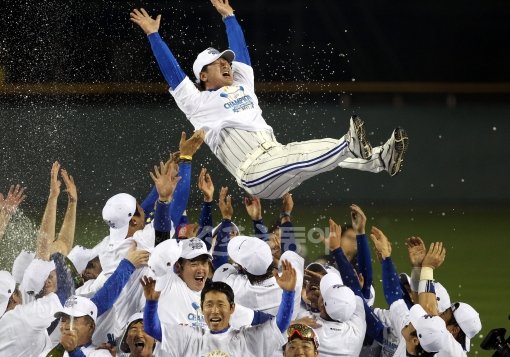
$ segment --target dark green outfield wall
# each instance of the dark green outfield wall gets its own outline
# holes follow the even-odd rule
[[[82,203],[101,206],[110,195],[123,190],[141,197],[147,192],[150,182],[148,170],[170,151],[177,148],[181,129],[191,133],[192,128],[170,99],[151,104],[137,104],[135,100],[128,104],[107,104],[72,104],[61,101],[31,103],[31,98],[24,103],[4,103],[0,109],[0,190],[5,192],[8,184],[21,181],[29,188],[30,204],[40,204],[46,198],[48,175],[52,160],[58,159],[75,177],[80,189]],[[410,147],[403,173],[391,179],[386,173],[374,174],[339,169],[308,181],[294,192],[302,200],[334,202],[377,202],[421,204],[426,203],[510,202],[508,157],[510,152],[506,139],[510,130],[510,107],[465,106],[449,109],[444,106],[408,106],[400,107],[363,105],[357,112],[365,119],[372,143],[377,144],[385,140],[395,125],[403,125],[410,135]],[[339,137],[346,132],[351,109],[341,109],[338,103],[296,104],[275,100],[272,104],[263,106],[265,119],[273,126],[277,137],[282,143],[324,137]],[[234,187],[235,183],[207,148],[203,148],[195,160],[194,173],[198,172],[198,164],[204,164],[213,172],[216,183]]]

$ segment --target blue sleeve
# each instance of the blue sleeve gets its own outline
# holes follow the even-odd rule
[[[169,208],[172,202],[164,203],[158,200],[156,204],[156,208],[154,216],[154,230],[162,232],[170,232],[172,225],[170,218],[170,212]]]
[[[396,268],[392,261],[391,257],[386,257],[382,262],[382,271],[383,289],[385,298],[389,307],[394,302],[400,299],[403,299],[403,294],[400,285],[400,281],[397,273]]]
[[[353,266],[349,262],[345,256],[341,248],[338,248],[331,252],[335,259],[337,264],[343,281],[345,285],[352,289],[355,294],[359,296],[364,300],[365,300],[362,294],[361,289],[358,278],[355,273]]]
[[[77,347],[76,349],[70,352],[68,352],[69,357],[86,357],[84,353],[82,352],[80,348]]]
[[[371,260],[371,255],[367,237],[365,234],[357,235],[357,249],[358,263],[359,269],[364,279],[364,285],[362,289],[363,296],[367,299],[371,298],[370,297],[370,288],[373,282],[373,276]]]
[[[55,253],[51,255],[51,260],[53,260],[55,264],[57,277],[57,289],[56,293],[62,305],[64,305],[67,299],[72,293],[76,287],[74,285],[71,274],[68,270],[65,265],[65,257],[60,253]]]
[[[207,250],[210,250],[212,242],[212,231],[213,227],[212,214],[212,202],[203,202],[199,219],[199,229],[197,235],[197,237],[201,239],[206,245]]]
[[[223,219],[218,231],[216,246],[215,246],[213,254],[213,269],[215,270],[225,263],[228,263],[228,255],[227,248],[229,241],[229,237],[231,229],[232,223],[229,219]]]
[[[91,299],[97,307],[99,316],[111,308],[115,302],[134,271],[136,269],[132,263],[126,259],[123,259],[113,273]]]
[[[161,322],[160,322],[157,310],[158,310],[158,301],[151,300],[147,300],[144,309],[143,317],[144,331],[148,334],[153,337],[157,340],[161,342],[162,340],[162,335]]]
[[[262,324],[269,320],[273,318],[273,315],[260,311],[256,310],[254,312],[254,317],[251,323],[251,326],[254,326]]]
[[[382,345],[384,343],[383,338],[384,329],[385,327],[377,316],[364,300],[365,319],[367,324],[366,335],[374,339]]]
[[[297,250],[297,245],[295,239],[294,229],[293,225],[290,221],[284,223],[280,225],[281,233],[281,253],[283,254],[284,252],[288,250],[296,252]]]
[[[233,50],[235,54],[235,61],[243,63],[251,66],[251,62],[248,51],[243,32],[235,16],[229,16],[224,19],[227,35],[229,46],[229,48]]]
[[[171,218],[174,227],[178,227],[181,217],[186,209],[190,193],[191,173],[191,166],[192,166],[190,162],[184,162],[179,164],[179,170],[178,174],[181,178],[177,185],[175,190],[173,194],[173,198],[172,203],[170,208]]]
[[[182,70],[176,59],[166,44],[162,39],[158,32],[147,35],[154,55],[162,73],[165,79],[171,88],[175,89],[186,77],[185,73]]]
[[[153,186],[151,191],[150,192],[141,204],[142,209],[144,210],[146,218],[147,217],[149,217],[152,212],[153,212],[155,203],[159,196],[157,190],[155,186]]]
[[[282,294],[282,300],[277,313],[276,318],[276,323],[281,332],[284,332],[289,326],[291,322],[293,312],[294,304],[294,299],[295,291],[286,291],[284,290]]]
[[[268,231],[268,230],[264,223],[262,219],[258,220],[253,220],[254,232],[255,236],[262,240],[267,242],[269,240]]]

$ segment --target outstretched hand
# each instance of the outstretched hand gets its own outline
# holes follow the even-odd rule
[[[297,275],[296,271],[292,266],[291,262],[284,260],[281,261],[283,271],[281,276],[278,275],[278,271],[276,269],[273,271],[273,275],[275,278],[279,286],[282,290],[289,291],[294,291],[296,286],[297,280]]]
[[[249,197],[245,197],[244,200],[244,204],[247,212],[253,221],[260,220],[262,219],[262,210],[261,203],[259,198],[255,196],[251,196]]]
[[[321,236],[320,238],[323,242],[324,243],[326,250],[327,248],[331,252],[339,248],[341,248],[341,228],[335,221],[330,218],[329,221],[329,237],[325,238]]]
[[[228,187],[221,187],[219,196],[219,200],[218,205],[220,209],[222,216],[223,219],[227,219],[231,220],[233,215],[233,209],[231,201],[231,196],[229,195],[227,196],[228,191]]]
[[[51,179],[50,180],[50,191],[49,198],[58,198],[59,195],[61,191],[61,182],[58,178],[58,177],[60,170],[60,163],[57,161],[55,161],[52,166],[51,172],[50,175]]]
[[[380,254],[382,259],[384,259],[391,256],[391,244],[388,239],[383,232],[376,227],[373,226],[371,231],[371,235],[370,236],[378,253]]]
[[[366,216],[360,207],[354,204],[350,205],[351,211],[351,217],[352,225],[357,235],[365,234],[365,228],[367,219]]]
[[[214,6],[220,15],[225,16],[233,15],[234,11],[232,7],[230,5],[228,0],[211,0],[212,5]]]
[[[161,292],[155,290],[156,280],[155,281],[152,277],[142,276],[144,277],[140,279],[140,282],[143,288],[146,300],[158,301],[161,294]]]
[[[214,193],[214,185],[211,177],[209,173],[206,168],[202,168],[199,175],[198,183],[198,187],[203,194],[205,203],[206,202],[212,202]]]
[[[66,187],[66,191],[68,195],[69,202],[77,202],[78,196],[77,192],[77,188],[75,184],[73,176],[69,175],[65,169],[61,169],[61,176],[63,180]]]
[[[150,254],[148,251],[144,250],[137,250],[137,245],[135,241],[133,241],[129,250],[127,254],[126,259],[132,263],[135,268],[138,268],[147,265],[149,260]]]
[[[181,139],[179,145],[180,156],[188,156],[192,157],[198,150],[204,141],[205,137],[205,131],[202,129],[198,129],[200,130],[195,131],[192,136],[188,139],[186,139],[186,133],[184,132],[181,133]]]
[[[181,178],[180,176],[176,176],[178,171],[177,165],[171,161],[167,161],[166,163],[160,162],[160,166],[154,166],[154,173],[150,172],[150,175],[153,180],[161,202],[167,202],[171,201],[172,197],[177,185]]]
[[[421,267],[426,254],[426,248],[424,243],[422,239],[419,237],[412,236],[407,239],[406,244],[410,261],[413,267]]]
[[[142,7],[140,10],[134,9],[130,14],[130,20],[139,26],[147,35],[158,32],[160,25],[161,15],[157,15],[156,19],[152,19],[149,14]]]
[[[21,203],[27,196],[23,194],[25,189],[18,184],[15,186],[11,185],[8,193],[5,199],[2,193],[0,193],[0,211],[6,212],[8,214],[13,214]]]
[[[437,268],[444,262],[446,254],[446,248],[444,247],[442,242],[438,242],[434,243],[431,243],[430,247],[425,256],[422,263],[422,267],[429,267],[435,269]]]

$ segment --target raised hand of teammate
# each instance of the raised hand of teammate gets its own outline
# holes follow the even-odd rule
[[[214,185],[210,175],[206,168],[202,168],[199,175],[198,183],[198,187],[203,194],[204,200],[204,202],[211,202],[213,201],[214,189]]]
[[[156,280],[151,277],[143,276],[144,277],[140,279],[140,282],[143,288],[146,300],[157,301],[159,300],[161,294],[160,292],[155,290]]]
[[[442,242],[434,242],[436,243],[431,243],[430,247],[425,256],[422,263],[422,267],[429,267],[435,269],[439,267],[444,262],[446,254],[446,248],[444,247]]]
[[[276,269],[273,271],[273,275],[275,278],[279,286],[282,290],[289,291],[294,291],[296,286],[297,279],[297,275],[296,271],[292,266],[291,262],[284,260],[281,261],[282,267],[282,274],[278,276],[278,272]]]
[[[426,248],[424,243],[422,239],[419,237],[412,236],[407,239],[406,244],[408,251],[409,258],[412,265],[412,267],[421,267],[426,254]]]
[[[161,15],[157,15],[156,19],[152,19],[149,14],[142,7],[140,10],[134,9],[130,14],[130,20],[139,26],[144,32],[144,33],[148,35],[159,31]]]
[[[244,203],[246,210],[248,214],[251,218],[252,220],[257,221],[262,219],[262,212],[261,203],[259,198],[255,196],[251,196],[249,197],[245,197],[244,199]]]
[[[367,221],[366,216],[360,207],[354,204],[353,203],[350,207],[351,211],[351,222],[353,227],[356,232],[357,235],[360,235],[365,234],[366,222]]]
[[[329,251],[331,252],[341,247],[341,228],[334,220],[330,218],[329,221],[329,235],[327,238],[321,237],[320,238],[323,242],[325,244],[325,248],[330,250]]]
[[[177,167],[175,163],[171,161],[167,161],[166,163],[160,162],[160,166],[154,166],[154,173],[150,172],[150,175],[153,180],[161,202],[168,202],[172,200],[173,193],[175,190],[177,184],[182,177],[177,176]]]
[[[213,5],[220,15],[225,16],[233,15],[234,11],[232,7],[230,5],[228,0],[211,0],[211,4]]]
[[[200,147],[204,141],[205,135],[205,131],[202,129],[198,129],[200,130],[195,131],[193,135],[188,139],[186,139],[186,133],[184,132],[181,133],[181,139],[179,145],[180,157],[192,157]]]
[[[26,197],[27,196],[23,194],[25,189],[18,184],[15,186],[11,185],[9,190],[5,198],[1,192],[0,195],[0,211],[5,213],[10,214],[14,213]]]
[[[384,259],[391,256],[392,249],[391,244],[388,239],[383,232],[376,227],[372,227],[370,236],[378,253],[380,254],[382,259]]]
[[[221,187],[221,189],[219,195],[219,200],[218,204],[222,215],[222,218],[225,219],[231,220],[233,215],[233,209],[231,201],[231,196],[227,195],[228,191],[228,187]]]

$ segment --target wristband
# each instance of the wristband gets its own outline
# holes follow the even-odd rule
[[[222,18],[224,20],[228,17],[233,17],[234,15],[234,13],[230,13],[232,14],[223,15]]]
[[[423,280],[433,280],[433,268],[429,267],[422,267],[420,275],[420,281]]]
[[[419,287],[420,276],[421,268],[419,267],[413,267],[412,269],[410,281],[410,285],[411,289],[413,292],[417,292]]]
[[[290,217],[291,216],[291,212],[289,211],[284,211],[280,213],[280,218]]]
[[[185,160],[192,161],[192,156],[190,155],[180,155],[179,158],[179,160]]]
[[[435,295],[435,289],[434,284],[432,280],[420,280],[419,285],[418,293],[434,293]]]

